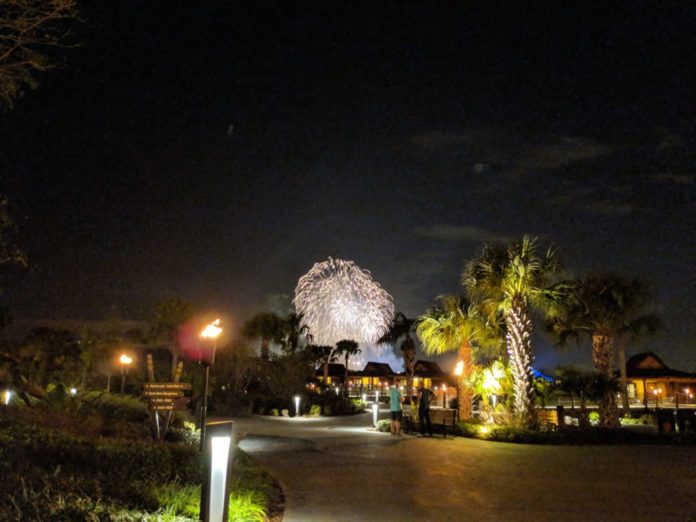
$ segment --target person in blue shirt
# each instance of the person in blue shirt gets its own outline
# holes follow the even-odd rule
[[[397,385],[392,385],[390,392],[390,402],[391,424],[391,435],[401,435],[402,406],[401,402],[402,400],[402,396]]]

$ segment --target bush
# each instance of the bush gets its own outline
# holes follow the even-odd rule
[[[375,430],[381,432],[390,432],[391,430],[391,421],[388,419],[382,419],[378,421]]]
[[[150,414],[146,403],[142,399],[128,396],[117,395],[106,392],[89,392],[81,397],[80,401],[79,412],[85,414],[91,414],[96,413],[108,420],[119,420],[125,422],[141,423],[145,425],[149,422]]]
[[[327,391],[315,399],[319,402],[323,415],[329,416],[342,415],[348,415],[360,413],[364,410],[362,401],[350,399],[340,395],[338,395],[331,391]]]

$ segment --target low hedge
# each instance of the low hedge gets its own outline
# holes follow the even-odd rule
[[[466,437],[501,442],[536,444],[576,445],[627,444],[673,444],[696,445],[696,434],[677,435],[673,434],[656,434],[639,432],[628,429],[610,429],[595,427],[589,428],[567,427],[552,431],[530,430],[522,427],[503,425],[486,425],[481,423],[465,422],[458,422],[457,427],[457,434]]]

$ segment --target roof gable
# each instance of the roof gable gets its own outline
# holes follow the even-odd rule
[[[362,374],[377,375],[394,375],[394,372],[390,366],[386,363],[382,363],[370,361],[366,365],[363,370]]]
[[[646,352],[637,354],[629,358],[626,363],[627,369],[646,370],[648,369],[653,370],[661,370],[668,369],[662,360],[653,352]]]

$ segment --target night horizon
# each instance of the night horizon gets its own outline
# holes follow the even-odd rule
[[[639,8],[510,9],[503,13],[464,5],[344,7],[333,4],[306,10],[284,5],[232,6],[220,1],[205,10],[183,3],[131,2],[128,10],[104,1],[84,6],[81,47],[64,52],[65,67],[41,76],[41,84],[2,116],[2,194],[8,196],[18,228],[17,241],[29,257],[30,269],[7,276],[2,299],[16,318],[99,319],[115,312],[125,318],[142,319],[152,302],[175,295],[230,316],[235,330],[277,294],[291,296],[297,281],[312,265],[331,256],[355,261],[393,296],[396,309],[413,318],[432,306],[437,295],[462,293],[460,273],[484,242],[514,240],[528,234],[553,243],[572,275],[615,273],[644,280],[653,288],[655,309],[665,320],[662,333],[629,352],[653,351],[675,368],[696,369],[694,298],[694,101],[695,83],[688,71],[696,45],[690,36],[696,12],[675,6],[654,12]],[[534,347],[539,367],[550,369],[566,360],[590,364],[587,346],[559,353],[541,338]]]

